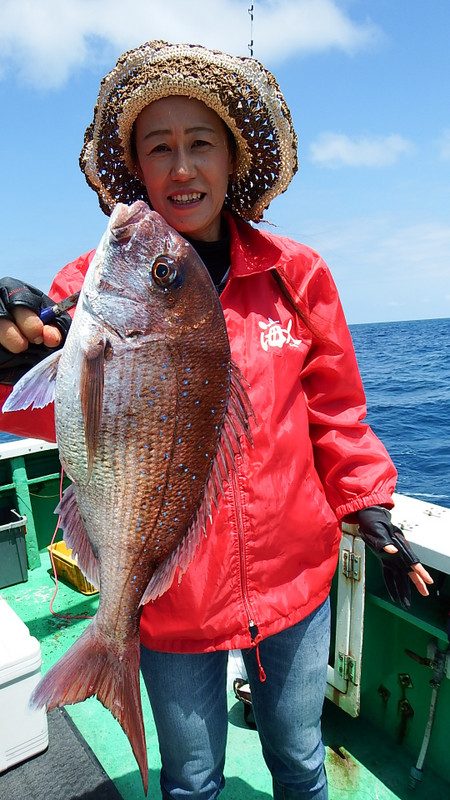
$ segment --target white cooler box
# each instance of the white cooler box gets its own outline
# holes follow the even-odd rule
[[[36,638],[31,636],[27,627],[4,600],[0,596],[0,772],[45,750],[48,745],[48,732],[46,709],[33,710],[29,708],[29,701],[32,692],[39,681],[42,661],[40,645]]]

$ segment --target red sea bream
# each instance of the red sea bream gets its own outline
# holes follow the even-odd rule
[[[162,594],[186,570],[230,470],[242,435],[249,437],[249,404],[230,356],[229,344],[220,302],[207,271],[192,247],[141,201],[129,206],[117,205],[86,276],[73,321],[64,347],[33,368],[16,386],[3,410],[45,406],[54,399],[57,437],[62,466],[72,482],[58,506],[66,543],[72,548],[85,575],[101,591],[98,613],[79,639],[41,681],[34,693],[33,703],[49,709],[96,695],[118,720],[130,740],[147,791],[148,769],[139,684],[139,622],[141,606]]]

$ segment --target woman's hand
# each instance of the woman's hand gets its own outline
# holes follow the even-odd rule
[[[9,317],[0,318],[0,345],[4,347],[8,352],[15,354],[21,353],[27,349],[30,343],[37,345],[43,344],[47,347],[51,348],[58,347],[61,343],[63,338],[59,329],[53,325],[44,325],[37,313],[26,307],[20,306],[11,311]]]
[[[392,524],[390,512],[382,506],[373,506],[357,512],[357,519],[361,535],[363,539],[381,561],[383,576],[388,592],[392,600],[400,604],[403,608],[408,609],[411,603],[411,581],[422,596],[427,596],[429,592],[427,587],[432,584],[433,580],[421,563],[408,543],[400,529]]]
[[[36,364],[49,355],[49,350],[62,346],[67,335],[71,322],[70,316],[66,313],[59,314],[54,324],[45,324],[40,318],[41,310],[54,306],[54,301],[38,289],[14,278],[7,277],[0,279],[0,384],[14,384],[26,372]]]
[[[70,324],[70,319],[62,326],[62,330],[54,325],[46,325],[41,321],[39,314],[42,309],[53,304],[52,300],[39,290],[14,278],[6,277],[0,280],[0,345],[9,352],[15,354],[21,353],[28,349],[29,344],[42,345],[52,348],[57,347],[62,343],[65,330]]]

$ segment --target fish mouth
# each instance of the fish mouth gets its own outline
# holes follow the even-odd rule
[[[111,216],[109,226],[109,235],[111,240],[120,244],[127,244],[136,232],[140,222],[145,218],[149,218],[150,211],[149,207],[142,201],[136,201],[129,206],[121,203],[117,204]]]

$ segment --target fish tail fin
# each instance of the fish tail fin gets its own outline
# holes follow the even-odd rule
[[[123,655],[118,656],[99,635],[94,622],[86,629],[82,635],[60,660],[44,675],[31,696],[30,704],[36,708],[46,705],[48,711],[58,706],[76,703],[95,695],[117,720],[128,737],[141,774],[145,795],[148,789],[148,768],[146,744],[141,702],[139,675],[139,665],[140,655],[138,637],[135,646],[131,644]]]

